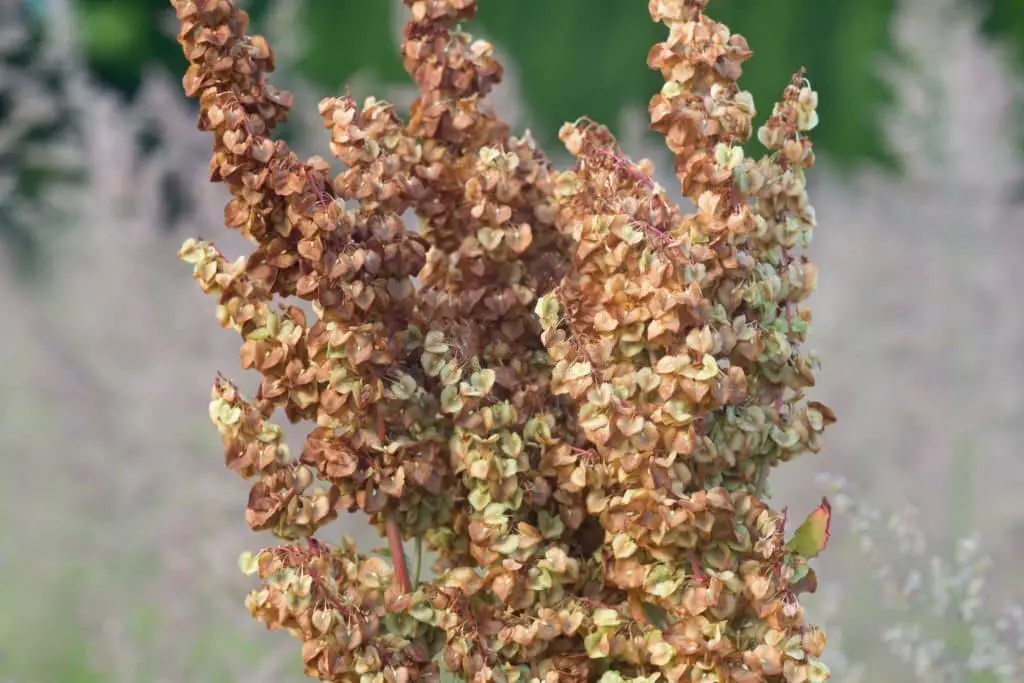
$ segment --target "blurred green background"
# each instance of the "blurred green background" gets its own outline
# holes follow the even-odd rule
[[[715,17],[748,38],[758,57],[748,63],[744,84],[759,102],[774,101],[790,74],[804,64],[821,96],[821,127],[814,135],[819,148],[841,163],[890,162],[875,121],[876,112],[889,95],[877,76],[878,56],[893,57],[888,31],[893,0],[713,0]],[[612,125],[623,103],[643,104],[659,86],[658,75],[642,68],[643,54],[664,34],[663,26],[651,24],[644,0],[486,0],[480,3],[479,24],[490,38],[509,51],[520,68],[525,98],[548,142],[561,123],[584,114]],[[385,0],[309,0],[303,20],[310,41],[299,67],[303,75],[324,88],[336,88],[359,69],[372,64],[380,79],[404,83],[405,75],[387,30],[393,5]],[[178,47],[161,27],[160,17],[168,11],[168,0],[75,0],[90,69],[108,84],[129,93],[139,85],[142,66],[157,61],[179,74],[185,66]],[[1020,0],[962,0],[982,8],[987,35],[1011,42],[1016,58],[1024,63],[1024,3]],[[252,0],[248,6],[257,25],[267,8],[266,0]],[[46,0],[25,0],[44,12]]]

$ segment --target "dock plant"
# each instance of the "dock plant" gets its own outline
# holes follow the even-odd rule
[[[777,465],[820,448],[821,433],[835,419],[828,407],[807,398],[819,365],[804,343],[812,315],[803,304],[819,275],[805,253],[817,221],[805,190],[817,96],[800,70],[756,132],[767,154],[753,159],[743,148],[754,132],[755,102],[736,83],[751,52],[745,40],[703,13],[708,0],[649,0],[649,14],[668,31],[646,56],[665,84],[649,103],[650,128],[665,139],[687,209],[654,181],[651,161],[631,161],[607,128],[584,117],[564,125],[558,134],[575,163],[558,171],[528,134],[516,137],[486,103],[504,73],[491,45],[462,30],[477,12],[477,0],[409,0],[400,59],[420,92],[407,114],[372,96],[360,104],[347,94],[324,98],[318,106],[335,160],[299,158],[274,132],[291,109],[291,96],[270,84],[274,54],[264,38],[248,34],[248,16],[233,0],[173,0],[188,66],[183,90],[199,104],[198,127],[213,138],[209,178],[229,188],[224,223],[250,240],[251,252],[230,261],[211,242],[189,238],[179,254],[215,301],[217,321],[241,335],[240,365],[261,375],[253,396],[222,375],[214,381],[209,412],[223,439],[225,465],[251,482],[245,519],[253,531],[271,531],[280,541],[241,560],[260,582],[244,602],[255,619],[298,638],[306,674],[319,680],[400,683],[452,676],[469,681],[684,681],[696,683],[819,683],[827,679],[824,633],[806,620],[799,596],[817,585],[809,562],[827,543],[830,511],[827,499],[799,526],[770,504],[769,476]],[[387,541],[387,553],[361,548],[335,531],[341,512],[363,514]],[[274,415],[310,427],[304,444],[290,448]]]

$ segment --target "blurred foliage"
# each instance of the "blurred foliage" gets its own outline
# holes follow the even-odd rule
[[[814,136],[819,149],[842,162],[889,161],[874,119],[879,106],[887,101],[888,91],[877,75],[877,57],[890,55],[888,22],[894,0],[860,0],[856,2],[821,2],[817,0],[716,0],[717,17],[758,47],[757,59],[750,62],[743,82],[759,102],[774,102],[792,72],[804,64],[821,96],[821,127]],[[645,3],[616,0],[520,0],[510,1],[484,0],[477,21],[487,35],[512,55],[519,67],[523,90],[536,120],[532,122],[550,144],[559,125],[584,113],[613,125],[622,104],[644,105],[659,86],[658,75],[647,70],[643,58],[650,46],[661,37],[662,27],[649,22]],[[370,65],[377,76],[388,82],[404,82],[405,76],[388,31],[392,4],[384,0],[308,0],[305,21],[311,40],[299,69],[325,89],[336,89],[358,70]],[[137,85],[141,64],[153,59],[179,71],[182,65],[176,45],[159,27],[159,14],[169,11],[166,0],[78,0],[91,64],[105,80],[129,92]],[[1024,63],[1024,4],[1018,0],[972,0],[984,8],[988,33],[1011,40]],[[266,0],[254,0],[248,4],[257,25],[268,4]]]
[[[42,263],[42,242],[65,228],[56,213],[48,210],[48,197],[61,192],[71,184],[80,181],[82,175],[79,170],[54,162],[52,145],[68,129],[64,71],[59,60],[48,59],[39,22],[22,22],[19,5],[0,7],[0,146],[0,245],[10,250],[18,276],[34,275]]]

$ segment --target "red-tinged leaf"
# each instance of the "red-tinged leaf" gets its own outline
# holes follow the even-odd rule
[[[791,539],[787,542],[787,546],[793,554],[809,559],[817,556],[827,545],[830,536],[831,506],[824,496],[821,503],[798,528]]]

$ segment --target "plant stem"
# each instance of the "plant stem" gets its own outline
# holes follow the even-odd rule
[[[760,499],[763,498],[766,489],[769,470],[768,464],[762,460],[762,461],[758,466],[758,473],[755,485],[754,496]]]
[[[386,513],[386,525],[387,539],[396,579],[404,593],[410,593],[413,589],[404,552],[401,536],[393,508],[389,508]]]
[[[420,583],[423,550],[422,543],[422,536],[417,535],[414,542],[415,554],[415,561],[413,575],[413,587],[416,588]]]

